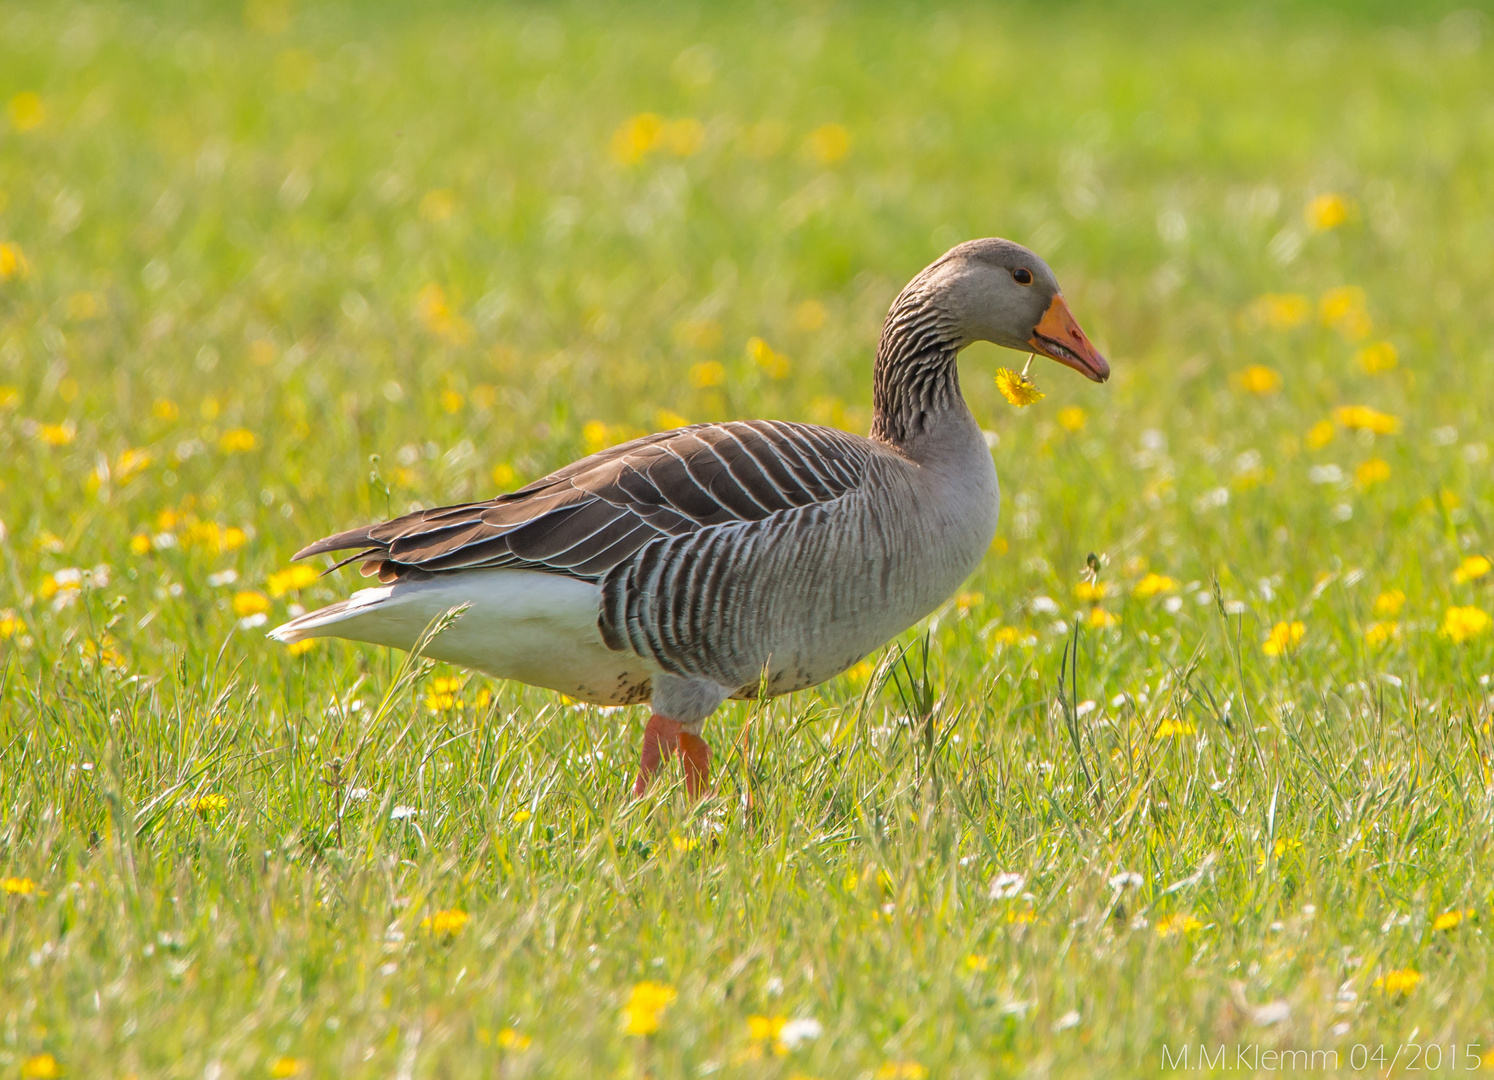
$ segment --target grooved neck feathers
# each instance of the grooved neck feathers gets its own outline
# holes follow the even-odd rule
[[[941,414],[963,405],[958,382],[957,355],[962,345],[954,318],[939,305],[935,291],[917,278],[898,296],[887,316],[877,350],[874,372],[873,413],[870,438],[901,447],[927,433]]]

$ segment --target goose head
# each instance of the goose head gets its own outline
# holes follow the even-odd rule
[[[1000,238],[969,241],[952,249],[920,275],[934,302],[954,325],[963,345],[980,340],[1019,351],[1039,353],[1075,370],[1098,383],[1109,379],[1110,365],[1087,338],[1070,311],[1053,272],[1039,256],[1020,245]]]

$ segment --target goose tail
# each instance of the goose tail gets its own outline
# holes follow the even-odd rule
[[[363,589],[349,598],[299,616],[269,631],[267,636],[280,643],[289,645],[311,638],[329,636],[344,636],[335,628],[340,624],[360,618],[391,597],[392,587]]]

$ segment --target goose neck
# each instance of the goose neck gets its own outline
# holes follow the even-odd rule
[[[879,343],[874,370],[872,438],[905,449],[935,433],[940,425],[969,415],[959,388],[957,356],[963,345],[952,320],[916,282],[899,297],[888,314]]]

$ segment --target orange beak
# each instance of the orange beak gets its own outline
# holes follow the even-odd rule
[[[1109,364],[1090,342],[1074,318],[1061,294],[1056,294],[1036,327],[1028,343],[1033,350],[1079,372],[1095,382],[1105,382],[1110,374]]]

